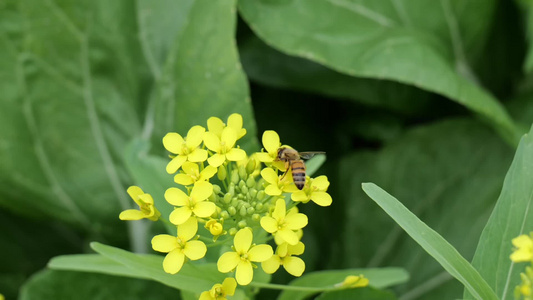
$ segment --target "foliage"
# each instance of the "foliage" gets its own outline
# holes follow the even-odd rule
[[[312,295],[320,299],[512,299],[516,287],[527,287],[526,264],[510,260],[514,238],[533,231],[530,205],[533,187],[532,132],[527,133],[533,120],[533,51],[531,46],[533,9],[531,1],[477,0],[404,1],[342,0],[112,0],[5,0],[0,2],[0,187],[0,299],[75,299],[90,294],[92,298],[137,299],[195,298],[226,278],[216,270],[217,257],[230,250],[230,245],[210,248],[203,259],[186,263],[175,276],[164,272],[162,265],[164,255],[151,251],[150,240],[155,234],[176,233],[176,226],[147,221],[120,222],[119,212],[138,207],[128,196],[127,189],[134,184],[153,197],[154,205],[165,219],[175,210],[164,198],[168,187],[178,186],[164,169],[170,160],[161,139],[170,131],[182,134],[214,115],[225,122],[233,112],[242,115],[247,133],[238,143],[248,155],[261,150],[262,131],[275,130],[283,141],[301,151],[326,151],[326,155],[307,162],[307,172],[328,176],[331,206],[304,205],[298,209],[310,218],[303,234],[305,271],[298,279],[281,269],[271,276],[256,268],[249,288],[238,287],[232,299],[301,299]],[[364,275],[371,287],[347,289],[345,278],[351,275]],[[198,236],[213,238],[204,226],[199,226]]]

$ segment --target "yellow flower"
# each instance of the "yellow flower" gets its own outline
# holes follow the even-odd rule
[[[207,181],[216,174],[217,168],[210,166],[208,166],[200,172],[198,164],[190,162],[185,162],[182,166],[182,172],[175,175],[174,180],[177,183],[185,186],[193,184],[200,181]]]
[[[237,113],[229,115],[227,123],[227,127],[233,128],[237,136],[237,140],[243,137],[246,133],[246,129],[243,128],[243,120],[242,115]],[[220,118],[214,117],[210,117],[207,122],[209,132],[212,132],[220,138],[223,130],[226,126]]]
[[[291,196],[291,199],[296,202],[301,202],[306,203],[311,200],[317,204],[321,206],[328,206],[332,204],[332,199],[330,195],[326,191],[329,186],[329,182],[326,176],[322,175],[314,179],[310,179],[310,183],[303,188],[305,189],[294,192]]]
[[[269,259],[261,263],[264,271],[268,274],[272,274],[278,270],[282,264],[286,271],[292,275],[297,277],[301,276],[305,269],[305,264],[303,260],[299,257],[295,257],[292,255],[301,255],[304,251],[305,247],[302,242],[299,242],[295,245],[289,245],[288,243],[284,243],[278,246],[274,255]]]
[[[337,285],[346,288],[352,288],[365,287],[369,285],[369,280],[366,278],[361,274],[362,275],[354,276],[356,275],[351,275],[347,276],[343,282]]]
[[[199,300],[227,300],[226,296],[233,296],[236,290],[237,284],[234,278],[225,278],[222,284],[216,284],[208,291],[204,291],[200,296]]]
[[[226,234],[226,231],[223,230],[223,226],[221,223],[214,219],[212,219],[205,223],[205,228],[209,230],[209,231],[213,236],[213,241],[216,241],[220,235]]]
[[[164,253],[168,253],[163,262],[163,268],[166,273],[175,274],[180,271],[186,259],[195,260],[202,259],[205,255],[207,250],[206,246],[203,242],[196,240],[191,240],[195,235],[198,228],[198,224],[195,218],[192,217],[178,227],[177,237],[166,234],[157,235],[151,240],[152,248],[156,251]]]
[[[198,162],[204,162],[207,158],[207,151],[204,149],[198,148],[202,142],[205,129],[201,126],[193,126],[188,132],[185,139],[177,133],[167,133],[163,139],[163,145],[168,151],[177,155],[167,164],[166,171],[170,174],[175,173],[185,161]]]
[[[520,262],[533,261],[533,240],[530,235],[520,235],[512,240],[512,244],[517,248],[510,256],[510,259],[514,262]]]
[[[299,191],[293,182],[292,176],[289,171],[281,181],[280,178],[275,170],[271,168],[264,168],[261,172],[262,177],[268,184],[265,189],[265,194],[272,196],[278,196],[285,192],[294,192]]]
[[[216,206],[214,202],[205,201],[213,192],[213,188],[212,184],[206,181],[202,181],[195,183],[189,196],[184,192],[177,188],[169,188],[165,193],[165,198],[170,204],[181,207],[177,208],[170,214],[169,219],[174,225],[179,225],[188,220],[192,216],[203,218],[211,216],[216,211]]]
[[[305,214],[299,213],[296,210],[292,209],[287,213],[285,200],[281,198],[276,201],[276,205],[272,215],[261,218],[260,223],[263,229],[272,234],[274,234],[291,245],[296,245],[299,240],[297,235],[294,230],[300,229],[306,226],[308,222],[308,218]]]
[[[277,152],[281,145],[279,136],[274,130],[268,130],[263,133],[262,140],[263,145],[266,152],[257,153],[257,159],[262,162],[269,163],[274,161],[277,157]]]
[[[138,220],[146,218],[152,221],[157,221],[161,214],[154,205],[154,201],[151,195],[143,192],[142,189],[136,186],[132,186],[127,189],[127,191],[130,196],[135,202],[139,206],[139,210],[131,209],[126,210],[121,212],[119,216],[120,220]]]
[[[216,153],[208,158],[208,163],[214,167],[218,167],[223,164],[226,160],[233,161],[237,161],[242,160],[246,158],[246,152],[243,150],[238,148],[234,148],[237,137],[234,129],[230,127],[225,127],[222,131],[220,139],[216,134],[210,132],[206,132],[204,136],[204,142],[207,148]]]
[[[225,252],[219,259],[217,263],[218,270],[223,273],[226,273],[236,269],[236,279],[239,285],[247,285],[253,280],[253,269],[252,262],[262,262],[272,257],[273,253],[271,246],[265,244],[252,246],[253,235],[250,228],[244,228],[237,232],[234,239],[234,247],[235,251]]]

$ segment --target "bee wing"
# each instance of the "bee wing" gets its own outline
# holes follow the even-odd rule
[[[309,159],[318,154],[325,154],[325,152],[317,151],[312,151],[310,152],[299,152],[300,157],[303,159]]]

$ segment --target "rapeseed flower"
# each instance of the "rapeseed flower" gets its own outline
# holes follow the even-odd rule
[[[265,216],[261,219],[260,223],[263,229],[269,233],[274,234],[282,240],[292,245],[296,245],[299,241],[298,237],[295,231],[301,229],[307,225],[308,219],[305,214],[299,213],[296,210],[292,209],[287,213],[285,200],[280,198],[276,202],[275,210],[272,212],[272,216]]]
[[[253,280],[253,266],[252,262],[262,262],[267,260],[273,255],[273,251],[270,245],[263,244],[261,245],[252,245],[253,234],[250,228],[244,228],[237,232],[234,239],[234,251],[224,253],[219,259],[217,263],[218,270],[223,273],[227,273],[235,269],[236,271],[236,279],[238,284],[243,285],[247,285]]]
[[[202,162],[206,160],[208,155],[207,150],[199,148],[199,147],[202,142],[205,131],[205,128],[201,126],[193,126],[188,132],[186,138],[183,138],[180,134],[172,132],[165,135],[163,142],[164,147],[170,152],[177,155],[167,164],[166,171],[170,174],[174,174],[182,165],[185,161],[198,162]]]
[[[246,152],[243,150],[238,148],[234,148],[237,138],[236,131],[230,127],[226,127],[222,130],[220,138],[214,133],[210,132],[206,132],[204,136],[204,142],[207,148],[216,153],[207,159],[209,164],[214,167],[218,167],[222,165],[226,160],[233,161],[238,161],[242,160],[246,158]]]
[[[362,274],[360,275],[351,275],[347,276],[343,282],[338,285],[342,287],[345,288],[352,288],[365,287],[369,285],[369,280],[362,275]]]
[[[198,163],[186,162],[182,166],[182,172],[174,176],[174,180],[175,182],[184,186],[192,185],[196,182],[203,181],[207,181],[217,173],[217,169],[215,167],[208,165],[201,172]]]
[[[217,283],[208,291],[204,291],[200,296],[199,300],[227,300],[226,296],[233,296],[235,292],[237,285],[235,279],[230,277],[225,279],[222,284]]]
[[[169,188],[165,193],[165,199],[171,204],[179,207],[172,212],[169,217],[170,222],[176,225],[179,225],[188,220],[192,216],[203,218],[209,217],[211,215],[216,211],[216,206],[214,202],[205,201],[213,194],[213,185],[205,180],[194,184],[190,195],[177,188]]]
[[[516,248],[512,254],[511,253],[510,259],[514,262],[520,262],[533,261],[533,240],[531,235],[525,235],[525,234],[517,237],[512,240],[512,243]]]
[[[154,205],[154,201],[151,195],[144,193],[140,187],[132,186],[127,189],[127,192],[134,201],[139,207],[139,210],[131,209],[126,210],[121,212],[119,216],[120,220],[139,220],[144,218],[148,219],[152,221],[157,221],[161,214]]]
[[[268,274],[272,274],[278,270],[280,266],[283,266],[286,271],[292,275],[297,277],[301,276],[305,269],[305,262],[301,258],[293,256],[303,254],[305,247],[302,242],[298,242],[297,244],[293,245],[289,245],[288,243],[284,243],[278,246],[274,255],[269,259],[265,261],[261,264],[264,271]]]
[[[301,190],[295,192],[291,195],[291,199],[296,202],[301,202],[306,203],[311,200],[317,204],[321,206],[328,206],[332,204],[332,199],[330,195],[326,191],[329,186],[329,182],[326,176],[319,176],[318,178],[312,179],[307,180],[308,184]]]
[[[281,146],[279,135],[275,131],[271,130],[268,130],[263,133],[262,140],[263,146],[266,152],[257,153],[257,157],[260,162],[270,163],[276,160],[278,150]]]
[[[243,119],[240,114],[234,113],[229,116],[227,122],[227,127],[233,128],[237,136],[237,140],[243,137],[247,132],[245,128],[243,128]],[[220,138],[223,130],[226,126],[221,119],[216,117],[212,117],[207,120],[208,131],[213,133]]]
[[[198,228],[198,224],[196,218],[189,218],[187,221],[177,227],[177,237],[165,234],[156,235],[152,240],[152,248],[156,251],[166,253],[168,253],[163,261],[163,268],[166,273],[175,274],[180,271],[186,259],[195,260],[201,259],[205,256],[207,249],[205,244],[201,241],[195,240],[190,240],[196,235]]]
[[[272,196],[278,196],[285,192],[294,192],[298,191],[297,187],[294,184],[291,173],[285,174],[284,178],[280,179],[277,172],[271,168],[264,168],[261,172],[262,178],[269,184],[265,188],[265,194]]]

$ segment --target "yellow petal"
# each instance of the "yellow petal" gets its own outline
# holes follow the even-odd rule
[[[206,246],[202,241],[194,240],[186,243],[184,250],[183,250],[185,255],[190,259],[193,260],[197,260],[203,258],[205,255],[207,250]]]
[[[172,174],[176,172],[182,165],[187,159],[187,157],[182,155],[179,155],[175,157],[167,164],[166,169],[166,170],[168,174]]]
[[[231,161],[240,161],[245,159],[246,157],[246,153],[244,150],[236,148],[231,149],[227,154],[226,152],[226,158]]]
[[[246,260],[240,260],[236,268],[236,281],[237,281],[239,285],[247,285],[252,281],[253,277],[253,269],[250,261]]]
[[[207,125],[209,132],[213,133],[219,137],[220,137],[223,129],[224,128],[224,124],[222,120],[216,117],[210,117],[207,121]]]
[[[305,249],[305,245],[300,241],[295,245],[290,246],[289,245],[287,254],[290,255],[299,255],[303,254]]]
[[[234,238],[234,243],[235,249],[237,253],[242,254],[247,253],[252,243],[253,235],[251,229],[247,228],[243,228],[237,232]]]
[[[330,184],[327,178],[327,176],[323,175],[312,180],[311,186],[316,188],[321,191],[326,191]]]
[[[186,186],[191,185],[195,182],[194,181],[189,175],[185,174],[176,174],[174,177],[174,181],[179,184]]]
[[[234,129],[237,133],[243,126],[243,120],[242,115],[241,115],[237,113],[232,113],[228,118],[228,127],[230,127]]]
[[[225,155],[219,154],[214,154],[214,155],[208,158],[208,160],[207,160],[210,165],[214,167],[218,167],[223,164],[226,159]]]
[[[528,235],[523,234],[513,239],[512,238],[512,243],[515,247],[522,248],[522,247],[533,248],[533,239]]]
[[[192,213],[191,209],[187,206],[184,206],[173,210],[169,216],[169,220],[172,224],[176,225],[180,225],[187,221],[190,217],[191,217]]]
[[[217,300],[217,299],[211,296],[210,291],[206,291],[202,292],[199,298],[199,300]]]
[[[129,210],[122,211],[119,216],[119,219],[122,220],[139,220],[145,217],[146,217],[141,211],[133,209],[129,209]]]
[[[276,272],[279,268],[281,263],[281,260],[279,256],[277,255],[273,255],[271,258],[261,263],[262,269],[268,274],[272,274]]]
[[[206,200],[208,197],[212,195],[213,191],[213,185],[210,183],[206,181],[201,181],[195,183],[191,193],[191,197],[195,203]]]
[[[514,262],[525,262],[533,260],[533,254],[531,250],[521,249],[517,249],[519,250],[515,250],[510,256],[510,259]]]
[[[196,234],[198,230],[198,220],[194,217],[189,217],[188,219],[184,221],[181,225],[178,226],[178,237],[183,241],[187,241],[194,237]]]
[[[181,268],[182,268],[185,258],[185,256],[181,250],[182,249],[176,249],[167,254],[163,262],[163,268],[166,273],[174,274],[178,273]]]
[[[216,152],[220,152],[220,138],[215,134],[211,132],[206,132],[204,135],[204,143],[206,147],[212,151]]]
[[[286,204],[284,199],[282,198],[277,198],[275,208],[272,214],[272,216],[276,221],[280,222],[284,220],[286,213]]]
[[[327,206],[331,205],[332,201],[332,199],[330,195],[328,193],[324,192],[313,192],[311,195],[311,200],[315,202],[317,204],[321,206]]]
[[[188,161],[184,163],[183,162],[182,168],[183,172],[184,172],[189,175],[193,175],[195,176],[199,174],[199,167],[197,163],[193,163],[193,162]]]
[[[202,162],[206,160],[208,156],[208,154],[207,150],[198,148],[195,149],[195,150],[188,154],[187,159],[192,162]]]
[[[217,262],[217,267],[219,272],[226,273],[232,271],[238,264],[241,260],[240,256],[235,252],[231,251],[232,252],[227,252],[221,255]]]
[[[281,147],[279,135],[276,132],[271,130],[268,130],[263,133],[262,139],[263,145],[267,152],[271,154],[276,153],[277,155],[277,150]]]
[[[189,205],[189,196],[183,192],[182,190],[173,187],[166,190],[164,196],[167,202],[175,206],[185,206]]]
[[[265,188],[265,193],[268,195],[273,196],[277,196],[281,195],[282,191],[279,189],[277,185],[273,184],[269,185]]]
[[[167,253],[177,248],[179,245],[176,237],[166,234],[161,234],[153,237],[151,241],[152,247],[155,251],[166,253]]]
[[[292,275],[297,277],[301,276],[305,269],[305,264],[303,260],[298,257],[294,257],[291,256],[287,257],[283,260],[283,265],[286,271]]]
[[[223,129],[221,137],[221,143],[225,144],[224,145],[225,150],[227,151],[232,148],[235,144],[236,140],[236,133],[234,129],[229,127],[227,127]]]
[[[234,278],[228,277],[229,278],[225,278],[222,284],[222,288],[225,294],[231,296],[233,296],[235,292],[237,285],[236,281]]]
[[[276,236],[280,236],[279,237],[290,245],[295,245],[297,244],[299,240],[297,234],[293,231],[287,228],[284,228],[277,231]]]
[[[136,186],[130,186],[127,190],[127,192],[132,199],[138,204],[139,204],[138,201],[140,195],[144,194],[144,193],[140,187]]]
[[[256,262],[260,262],[264,261],[268,259],[273,256],[273,251],[271,246],[266,244],[260,244],[262,245],[257,245],[252,247],[248,252],[248,260]]]
[[[261,171],[261,175],[265,181],[269,182],[268,183],[277,185],[279,178],[277,172],[275,171],[271,168],[266,168]]]
[[[163,144],[166,150],[167,150],[172,153],[176,154],[180,154],[184,140],[180,134],[172,132],[166,134],[163,139]]]
[[[188,132],[186,139],[186,143],[188,148],[190,149],[198,147],[201,143],[203,139],[203,136],[205,132],[205,128],[201,126],[196,125],[191,128]]]
[[[286,225],[289,229],[294,230],[300,229],[304,227],[308,224],[308,219],[306,215],[301,213],[297,213],[299,214],[293,214],[289,216],[285,217],[285,221]]]
[[[260,152],[255,154],[257,159],[258,160],[262,162],[272,162],[275,158],[268,153]]]
[[[261,218],[260,223],[262,228],[266,231],[270,233],[275,233],[278,229],[278,222],[273,218],[268,216],[264,216],[266,217]]]
[[[207,180],[214,176],[217,172],[217,168],[210,165],[208,165],[208,166],[204,168],[204,170],[200,172],[200,179],[198,180]]]
[[[310,199],[307,194],[303,191],[297,191],[299,192],[292,193],[291,197],[291,201],[292,200],[296,202],[304,202],[304,203],[310,200]]]
[[[139,194],[139,199],[143,201],[141,202],[144,202],[144,204],[151,205],[155,204],[154,203],[154,201],[151,195],[149,194],[141,194],[140,196]]]
[[[197,216],[201,218],[205,218],[210,216],[216,211],[216,207],[215,203],[206,201],[204,201],[196,204],[193,210],[193,213]]]

